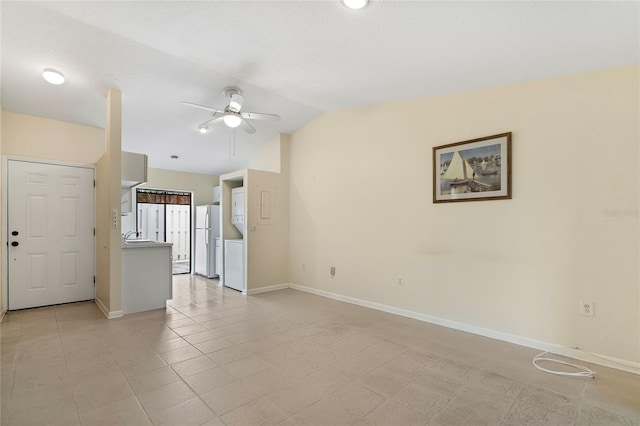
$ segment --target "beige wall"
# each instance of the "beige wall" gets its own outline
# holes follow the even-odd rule
[[[120,191],[121,167],[121,91],[110,89],[107,96],[107,115],[105,137],[107,150],[97,163],[96,194],[96,297],[98,304],[108,316],[122,316],[121,283],[121,234],[120,211],[121,202]],[[115,209],[117,220],[115,228],[113,224],[113,213]]]
[[[104,129],[97,128],[15,113],[2,110],[2,154],[69,162],[95,164],[105,151],[105,133]]]
[[[218,185],[219,177],[214,175],[190,173],[160,169],[148,168],[148,182],[140,186],[140,188],[147,188],[192,191],[194,192],[194,205],[211,204],[213,201],[213,187]]]
[[[640,362],[639,227],[639,66],[604,71],[328,113],[291,135],[290,236],[290,277],[293,283],[531,339],[571,347],[635,362]],[[513,200],[432,204],[432,147],[508,131],[513,131]],[[579,316],[579,300],[595,301],[595,317]],[[336,278],[329,277],[329,266],[336,266]],[[396,285],[401,274],[405,286]]]
[[[278,157],[283,156],[278,162],[284,165],[279,173],[268,172],[248,169],[245,187],[247,204],[246,209],[245,238],[247,242],[247,292],[254,291],[258,288],[289,283],[289,184],[288,163],[289,139],[288,135],[282,135],[278,137],[279,144]],[[269,192],[271,199],[270,207],[271,213],[269,218],[263,218],[261,203],[263,191]]]

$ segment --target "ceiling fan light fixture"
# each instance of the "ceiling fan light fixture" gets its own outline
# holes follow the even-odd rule
[[[51,84],[56,85],[60,85],[64,83],[65,82],[65,78],[63,74],[59,71],[51,68],[47,68],[45,69],[44,69],[42,74],[44,79]]]
[[[209,127],[207,126],[198,126],[198,129],[200,133],[205,134],[209,131]]]
[[[342,0],[342,3],[348,8],[354,10],[358,10],[363,8],[367,6],[368,2],[368,0]]]
[[[238,127],[241,123],[242,119],[240,116],[233,113],[227,113],[226,115],[225,113],[223,120],[225,124],[229,127],[234,128]]]

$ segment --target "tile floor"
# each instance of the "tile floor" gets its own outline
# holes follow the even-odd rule
[[[247,297],[217,286],[217,281],[189,275],[174,276],[174,297],[169,308],[107,321],[93,303],[82,303],[9,313],[1,326],[1,425],[284,425],[599,425],[640,425],[640,380],[638,376],[594,365],[596,380],[555,377],[535,370],[530,363],[537,351],[292,290],[284,290]]]

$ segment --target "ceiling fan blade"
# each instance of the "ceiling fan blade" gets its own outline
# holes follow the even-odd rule
[[[184,105],[197,108],[202,109],[216,113],[223,113],[224,111],[211,107],[193,103],[187,102],[181,102],[182,105]]]
[[[273,121],[278,121],[280,120],[280,116],[276,114],[261,113],[251,112],[244,112],[240,114],[243,118],[248,119],[268,120]]]
[[[213,124],[223,120],[224,116],[220,116],[216,117],[216,113],[214,113],[212,118],[202,123],[197,126],[199,128],[208,124]]]
[[[247,120],[242,119],[239,127],[243,129],[246,133],[251,134],[255,133],[256,131],[257,130],[246,121]]]

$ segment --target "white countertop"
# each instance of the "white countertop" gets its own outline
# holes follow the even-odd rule
[[[121,248],[124,249],[148,248],[161,247],[171,247],[173,243],[149,241],[144,242],[129,242],[125,243],[125,242],[121,243]]]

